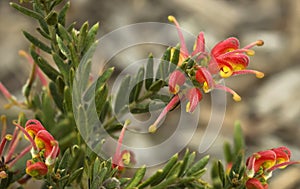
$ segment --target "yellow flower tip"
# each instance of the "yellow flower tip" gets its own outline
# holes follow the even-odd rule
[[[233,72],[232,69],[227,66],[223,66],[220,71],[220,76],[223,78],[227,78],[231,76]]]
[[[262,72],[256,72],[256,77],[260,79],[264,77],[264,73]]]
[[[252,56],[255,55],[255,51],[254,50],[248,49],[246,53],[248,56]]]
[[[190,107],[191,103],[189,101],[186,106],[186,112],[189,113],[190,113]]]
[[[19,50],[18,53],[20,56],[26,57],[28,54],[23,50]]]
[[[241,101],[241,97],[237,94],[233,94],[233,100],[237,102]]]
[[[263,46],[264,45],[264,41],[262,40],[258,40],[256,43],[257,46]]]
[[[148,132],[151,133],[155,133],[157,129],[157,126],[158,125],[154,124],[152,125],[148,128]]]
[[[6,134],[5,137],[6,140],[11,141],[13,137],[11,134]]]
[[[8,177],[8,175],[5,171],[1,171],[0,174],[0,179],[4,179]]]
[[[170,15],[169,17],[168,15],[168,20],[171,22],[175,22],[176,20],[176,18],[175,17]]]

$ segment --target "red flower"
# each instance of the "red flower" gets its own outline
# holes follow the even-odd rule
[[[54,158],[58,157],[59,151],[58,143],[54,138],[48,131],[44,130],[40,130],[36,135],[34,139],[34,141],[39,149],[42,153],[43,154],[39,154],[46,158],[50,157],[51,156]]]
[[[202,94],[200,90],[197,88],[193,88],[189,89],[186,96],[187,96],[188,102],[186,106],[186,112],[193,112],[202,98]]]
[[[175,71],[171,73],[169,80],[169,91],[173,94],[177,94],[179,92],[180,88],[185,82],[186,78],[185,80],[185,74],[178,70],[175,70]]]
[[[243,48],[240,48],[239,39],[231,37],[225,40],[220,42],[216,45],[214,47],[211,51],[211,60],[209,64],[209,68],[211,73],[215,74],[219,71],[220,76],[224,78],[229,77],[233,75],[248,74],[255,74],[259,78],[265,77],[263,73],[255,70],[246,70],[249,64],[250,59],[249,58],[250,55],[254,55],[254,51],[249,48],[256,46],[261,46],[265,43],[261,40],[259,40],[250,44]]]
[[[42,162],[35,162],[32,160],[28,160],[26,166],[26,173],[29,175],[38,179],[42,178],[44,176],[48,173],[48,168],[46,164]]]
[[[34,139],[37,133],[41,130],[45,130],[45,128],[43,126],[38,120],[34,119],[31,119],[27,121],[25,125],[25,129],[32,138]]]
[[[252,179],[247,180],[246,185],[246,189],[268,189],[268,185],[267,183],[263,184],[259,180],[255,178],[250,178]]]

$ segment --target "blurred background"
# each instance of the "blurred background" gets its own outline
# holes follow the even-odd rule
[[[213,0],[209,1],[201,0],[189,0],[183,1],[179,0],[165,1],[154,0],[150,1],[142,0],[112,0],[108,1],[98,0],[72,0],[68,23],[75,21],[80,25],[87,20],[91,25],[99,21],[100,25],[99,37],[120,27],[140,22],[157,22],[168,23],[167,16],[172,15],[177,18],[182,28],[196,35],[201,31],[205,32],[207,48],[211,48],[219,41],[231,36],[239,37],[242,47],[258,39],[263,39],[266,44],[262,47],[255,48],[257,54],[251,58],[250,68],[262,71],[266,76],[262,79],[258,79],[251,75],[242,76],[226,79],[226,85],[232,88],[242,96],[242,102],[234,102],[228,94],[227,109],[222,129],[217,140],[208,152],[217,158],[222,158],[221,148],[225,139],[231,141],[234,121],[240,119],[246,136],[247,155],[257,151],[284,145],[290,148],[293,152],[292,159],[300,160],[300,63],[300,1],[284,0]],[[25,60],[18,55],[18,51],[22,49],[27,50],[29,46],[25,38],[22,34],[22,30],[34,32],[37,23],[19,13],[10,7],[8,1],[2,0],[0,6],[0,81],[16,96],[21,98],[21,88],[30,72],[30,67]],[[283,189],[296,189],[300,187],[299,166],[292,166],[283,171],[277,171],[272,179],[270,188]],[[201,103],[201,112],[198,131],[189,146],[193,150],[197,150],[201,135],[205,128],[210,117],[210,101],[204,99]],[[15,108],[4,110],[2,106],[6,104],[4,97],[0,94],[0,114],[6,114],[13,117],[19,110]],[[134,53],[140,53],[140,57],[146,58],[149,52],[163,53],[154,47],[149,46]],[[120,72],[126,61],[116,63]],[[133,60],[128,53],[124,60]]]

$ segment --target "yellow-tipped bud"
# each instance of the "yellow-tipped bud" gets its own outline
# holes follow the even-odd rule
[[[264,77],[264,73],[262,72],[258,72],[257,70],[256,75],[256,77],[259,78],[259,79]]]
[[[154,124],[152,125],[148,128],[148,132],[151,133],[155,133],[157,129],[157,126],[158,125]]]
[[[233,94],[233,100],[237,102],[241,101],[241,97],[237,94]]]
[[[191,104],[189,101],[186,105],[186,112],[189,113],[190,112],[190,108]]]
[[[169,17],[168,15],[168,20],[171,22],[175,22],[176,18],[175,20],[175,17],[170,15]]]
[[[264,41],[262,40],[258,40],[256,43],[257,46],[263,46],[264,45]]]
[[[7,141],[11,141],[13,137],[11,134],[7,134],[6,133],[5,138]]]

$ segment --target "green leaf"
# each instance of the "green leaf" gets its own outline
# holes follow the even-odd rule
[[[243,133],[241,126],[239,121],[236,121],[234,125],[234,151],[235,155],[239,154],[240,152],[244,150],[245,144]]]
[[[195,156],[195,152],[191,153],[190,154],[189,149],[186,149],[185,155],[184,155],[183,159],[183,163],[181,167],[180,173],[177,175],[181,176],[184,175],[184,174],[187,170],[191,164],[192,163],[193,163],[194,159],[191,159],[190,160],[190,156]],[[192,160],[192,162],[190,162],[191,160]]]
[[[51,50],[52,51],[50,47],[49,47],[45,44],[39,40],[38,39],[27,32],[25,31],[23,31],[24,36],[34,45],[40,49],[50,54],[51,54]]]
[[[149,91],[156,92],[158,92],[164,85],[165,87],[166,82],[165,84],[165,81],[161,80],[158,80],[153,83],[152,84],[149,89]]]
[[[143,182],[140,184],[138,186],[139,189],[145,188],[147,186],[155,182],[159,179],[160,179],[163,173],[163,171],[164,170],[160,169],[151,176]]]
[[[75,180],[82,175],[84,168],[82,167],[76,170],[71,173],[70,178],[69,178],[67,183],[70,184]]]
[[[175,182],[176,182],[177,177],[178,176],[174,175],[169,178],[165,180],[159,184],[151,188],[152,189],[163,189],[168,188],[166,187],[174,183]]]
[[[99,116],[100,114],[101,113],[103,108],[104,108],[105,103],[108,96],[108,90],[106,86],[107,85],[103,85],[103,86],[97,89],[96,90],[95,95],[95,99],[96,109]]]
[[[98,77],[97,82],[96,88],[100,88],[103,84],[105,84],[112,75],[114,71],[114,67],[113,67],[106,69],[102,74],[102,75]]]
[[[180,46],[178,45],[174,48],[173,49],[173,53],[171,59],[171,63],[169,69],[169,73],[172,73],[177,67],[179,61],[180,53]]]
[[[128,86],[129,86],[131,78],[128,74],[122,81],[122,82],[116,96],[115,104],[115,108],[114,109],[116,114],[120,112],[124,106],[128,103],[129,93],[128,95],[129,91],[127,90],[129,90]]]
[[[70,2],[68,1],[61,10],[58,15],[58,22],[63,26],[65,26],[65,23],[66,13],[70,6]]]
[[[37,28],[37,31],[45,38],[49,40],[51,40],[51,39],[50,35],[45,32],[45,31],[40,28]]]
[[[70,60],[71,59],[71,55],[69,54],[71,54],[69,49],[64,43],[62,39],[57,35],[56,36],[56,40],[59,48],[61,52],[64,56]]]
[[[48,77],[50,79],[53,81],[56,81],[57,77],[61,74],[52,67],[48,64],[48,62],[37,54],[34,49],[31,48],[30,52],[32,57],[33,58],[35,62],[39,67]]]
[[[213,186],[214,189],[223,189],[222,185],[222,181],[220,180],[219,173],[218,164],[219,163],[215,162],[214,161],[211,173],[212,180]]]
[[[158,180],[152,182],[151,185],[152,186],[156,185],[162,181],[163,180],[164,180],[167,175],[176,163],[178,159],[178,155],[177,153],[173,155],[164,167],[163,170],[163,172],[159,178],[160,179],[156,179]]]
[[[169,72],[169,65],[171,53],[171,48],[169,47],[164,53],[164,54],[160,63],[156,74],[156,78],[158,79],[162,79],[162,80],[166,79],[167,75],[169,75],[168,70]]]
[[[58,91],[57,87],[54,82],[50,82],[49,85],[50,92],[52,96],[55,103],[60,110],[63,111],[63,101],[62,94]]]
[[[60,57],[60,56],[55,53],[53,53],[52,56],[54,61],[62,75],[65,81],[68,81],[69,77],[68,78],[69,74],[69,69],[70,69],[69,65],[66,64]]]
[[[224,167],[221,161],[218,161],[218,167],[219,177],[222,183],[223,187],[226,186],[226,175],[224,169]]]
[[[69,44],[72,40],[72,39],[70,35],[64,26],[59,23],[58,25],[58,29],[59,35],[61,38],[62,39],[66,40]]]
[[[207,164],[209,160],[209,155],[207,155],[205,156],[197,162],[187,171],[186,175],[189,176],[198,171],[204,168]]]
[[[78,52],[82,52],[85,47],[86,40],[88,32],[89,25],[88,22],[85,22],[82,26],[79,32],[78,41],[77,48],[78,46]]]
[[[153,72],[154,63],[153,56],[151,53],[148,58],[148,60],[146,70],[146,76],[145,87],[148,91],[153,82],[154,77]]]
[[[142,166],[142,167],[138,169],[133,177],[125,188],[126,189],[130,189],[137,186],[143,178],[145,174],[146,170],[146,166]]]
[[[90,47],[94,42],[95,40],[95,38],[98,32],[99,27],[99,23],[97,23],[93,25],[89,31],[86,38],[85,43],[85,48],[83,49],[83,53],[85,53]]]
[[[64,91],[64,96],[63,105],[65,112],[71,112],[73,111],[72,102],[72,97],[70,89],[68,86],[65,86]]]
[[[129,101],[130,103],[134,101],[137,101],[141,91],[144,81],[144,77],[145,71],[143,67],[141,67],[138,72],[136,78],[131,81],[131,86],[135,85],[132,89],[132,90],[129,97]]]
[[[11,2],[10,1],[10,6],[11,6],[25,15],[29,16],[30,17],[34,18],[38,20],[43,20],[43,16],[38,13],[27,8],[21,6],[15,3]]]
[[[57,24],[58,20],[58,16],[56,12],[55,11],[51,11],[45,18],[46,21],[48,25],[52,26]]]
[[[166,177],[167,180],[169,178],[173,176],[179,177],[178,176],[182,168],[183,162],[183,160],[181,160],[177,162],[176,163],[169,172]]]
[[[226,163],[230,163],[232,162],[234,158],[232,153],[230,144],[226,141],[224,144],[224,148],[223,146],[224,152]]]

